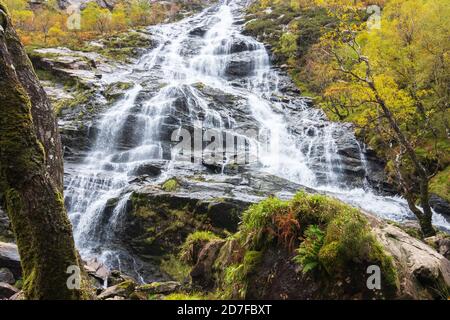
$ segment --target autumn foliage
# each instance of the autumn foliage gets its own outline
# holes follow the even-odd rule
[[[176,19],[183,8],[182,3],[175,2],[169,3],[152,2],[144,0],[119,1],[112,10],[100,6],[95,2],[90,2],[80,10],[76,8],[70,7],[65,10],[60,9],[55,0],[50,0],[40,5],[31,7],[26,0],[6,0],[5,2],[9,10],[16,28],[25,46],[62,46],[74,47],[87,40],[124,31],[131,28],[146,26]]]

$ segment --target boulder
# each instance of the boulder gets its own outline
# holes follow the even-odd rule
[[[9,300],[26,300],[26,298],[24,293],[21,289],[21,291],[19,291],[10,297]]]
[[[15,283],[15,279],[13,274],[9,269],[5,268],[0,268],[0,282],[6,283],[11,285]]]
[[[130,281],[134,280],[130,277],[122,273],[118,270],[112,270],[109,275],[107,281],[108,286],[113,286],[126,281]]]
[[[103,284],[105,284],[107,279],[108,279],[109,273],[108,269],[102,264],[95,259],[91,259],[93,260],[88,261],[84,268],[88,275],[98,280]]]
[[[208,242],[200,252],[197,262],[193,268],[190,274],[192,279],[193,284],[199,285],[203,288],[212,288],[214,285],[213,271],[213,266],[215,262],[220,250],[225,243],[225,240],[215,240]]]
[[[116,83],[109,84],[104,91],[104,95],[107,100],[111,102],[117,101],[118,100],[124,97],[127,90],[131,89],[133,87],[133,83],[129,82],[114,82]]]
[[[0,267],[7,268],[12,272],[15,278],[19,278],[22,273],[19,253],[16,245],[12,243],[8,243],[0,242]]]
[[[125,298],[121,296],[113,296],[113,297],[105,299],[106,300],[125,300]]]
[[[238,53],[233,55],[233,56],[227,65],[225,70],[225,74],[229,80],[231,80],[239,78],[246,77],[252,74],[255,64],[255,62],[250,55],[247,55],[242,53]]]
[[[446,258],[450,260],[450,237],[446,234],[440,233],[435,236],[429,237],[425,239],[424,240],[433,247],[442,255]]]
[[[438,242],[438,252],[442,255],[449,260],[450,260],[450,238],[443,238],[445,239],[440,239]]]
[[[235,39],[230,46],[229,52],[232,53],[237,53],[245,51],[252,51],[258,49],[257,45],[254,43],[246,41],[242,39]]]
[[[102,292],[102,293],[98,295],[97,299],[103,300],[114,297],[119,296],[124,298],[128,298],[134,291],[136,286],[136,283],[130,280],[128,280],[113,286],[109,287]]]
[[[174,281],[169,281],[165,282],[154,282],[152,283],[139,286],[136,289],[137,292],[142,292],[148,294],[169,294],[174,292],[178,290],[181,286],[182,285],[178,282]]]
[[[3,299],[8,299],[14,295],[15,294],[19,292],[20,291],[16,288],[7,283],[3,282],[0,282],[0,300]]]
[[[156,177],[160,175],[162,171],[166,164],[166,162],[158,162],[160,163],[154,162],[150,162],[152,163],[145,163],[140,165],[133,170],[131,174],[136,176],[140,176],[145,175],[152,177]]]
[[[206,33],[207,32],[206,28],[202,26],[203,27],[197,27],[193,29],[188,33],[193,36],[203,37]]]
[[[432,298],[439,298],[436,288],[450,288],[450,261],[441,254],[425,243],[409,235],[399,228],[372,216],[368,216],[372,225],[374,234],[383,246],[387,252],[391,254],[395,261],[398,269],[400,284],[398,294],[400,298],[411,298],[415,299]]]

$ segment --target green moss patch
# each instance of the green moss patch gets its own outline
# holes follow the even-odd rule
[[[447,168],[435,176],[430,182],[430,192],[435,194],[444,199],[448,202],[450,202],[450,166],[447,166]]]
[[[177,190],[180,186],[180,185],[176,178],[172,178],[170,179],[169,179],[162,184],[161,188],[165,191],[169,192],[173,192]]]

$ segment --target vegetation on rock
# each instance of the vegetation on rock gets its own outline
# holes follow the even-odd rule
[[[292,275],[305,279],[297,282],[307,286],[312,286],[307,274],[312,273],[315,285],[322,288],[311,294],[310,298],[322,295],[333,297],[333,292],[340,288],[333,288],[334,284],[350,278],[350,285],[361,289],[352,273],[360,271],[364,273],[367,266],[375,264],[382,270],[383,292],[384,297],[391,297],[396,291],[398,284],[398,276],[394,262],[375,238],[365,217],[360,211],[331,198],[321,195],[311,195],[300,191],[291,201],[285,201],[272,197],[252,206],[243,213],[242,221],[238,232],[220,244],[220,248],[212,262],[208,259],[215,283],[213,293],[216,298],[263,298],[255,292],[253,283],[257,281],[261,293],[268,284],[260,279],[260,275],[266,272],[265,261],[274,249],[278,252],[277,265],[297,263],[301,268]],[[201,236],[197,234],[192,236],[182,248],[189,247],[193,238],[202,239],[211,237],[211,234]],[[202,254],[208,256],[205,245]],[[211,244],[216,239],[213,235]],[[299,248],[292,251],[292,247]],[[371,292],[365,292],[370,296]]]

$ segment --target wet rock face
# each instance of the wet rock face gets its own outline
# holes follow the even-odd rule
[[[444,199],[435,194],[431,194],[429,199],[430,205],[435,211],[439,213],[444,215],[447,219],[448,220],[450,220],[450,204]]]
[[[226,77],[230,80],[238,79],[241,78],[246,77],[251,75],[254,69],[255,64],[254,59],[249,53],[246,52],[242,53],[236,53],[231,57],[229,62],[226,67],[225,72]]]
[[[206,34],[207,30],[205,27],[199,27],[192,29],[189,33],[190,35],[195,36],[202,37]]]
[[[158,162],[145,163],[139,166],[130,173],[130,175],[138,176],[155,177],[159,176],[165,168],[167,166],[167,162],[165,161],[156,161]]]
[[[133,204],[131,211],[127,213],[125,227],[120,237],[124,244],[130,246],[140,257],[151,256],[163,256],[167,254],[174,253],[190,233],[199,230],[213,230],[222,235],[223,230],[235,231],[238,225],[240,213],[250,204],[233,198],[226,199],[214,198],[208,199],[208,195],[189,196],[181,191],[170,193],[153,189],[145,188],[131,198]]]
[[[4,212],[0,206],[0,241],[13,242],[14,240],[14,235],[12,231],[9,219],[5,211]]]
[[[180,246],[191,232],[203,230],[212,231],[217,234],[225,236],[226,232],[236,232],[241,215],[249,206],[269,195],[276,195],[287,198],[302,187],[288,181],[268,174],[254,173],[239,174],[232,176],[221,175],[211,176],[205,168],[188,165],[174,168],[180,173],[188,170],[194,174],[190,176],[177,175],[177,187],[169,191],[164,190],[165,183],[159,184],[152,182],[153,176],[141,176],[140,180],[135,181],[135,190],[131,197],[121,220],[120,227],[115,236],[115,245],[126,249],[146,267],[140,271],[145,280],[162,280],[167,279],[162,275],[158,275],[154,270],[158,261],[169,254],[176,254]],[[99,231],[107,228],[110,218],[118,204],[118,199],[107,204],[99,221]],[[154,273],[149,275],[149,270]]]
[[[15,244],[9,243],[0,242],[0,268],[7,268],[13,274],[15,278],[20,278],[22,272],[20,263],[20,259],[17,247]]]
[[[9,269],[5,268],[0,268],[0,282],[9,283],[7,284],[13,285],[15,282],[15,278],[13,274]]]

